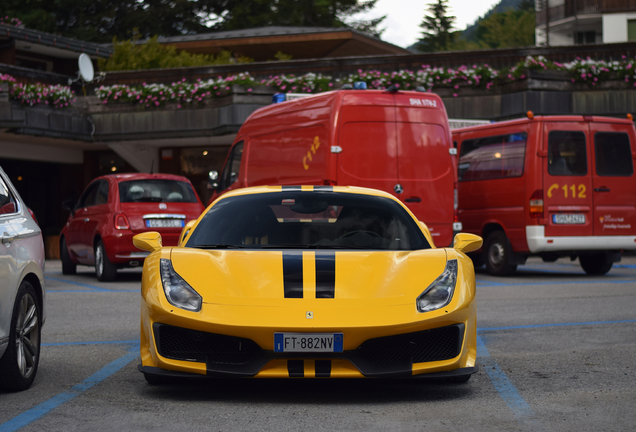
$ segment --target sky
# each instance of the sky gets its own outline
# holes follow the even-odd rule
[[[388,15],[379,28],[386,28],[381,37],[385,41],[405,48],[416,42],[422,35],[422,30],[419,26],[422,22],[428,5],[435,2],[435,0],[378,0],[374,10],[361,16],[366,19],[379,17],[383,15]],[[448,0],[449,14],[456,17],[455,24],[456,29],[461,30],[472,24],[501,0]]]

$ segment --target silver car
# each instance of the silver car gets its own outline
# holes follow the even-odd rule
[[[37,371],[40,353],[41,328],[45,320],[45,303],[44,270],[45,256],[41,230],[31,215],[28,209],[2,169],[0,168],[0,355],[0,387],[10,390],[25,390],[32,384]]]

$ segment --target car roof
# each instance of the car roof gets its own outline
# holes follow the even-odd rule
[[[122,173],[120,174],[110,174],[98,177],[97,179],[110,179],[118,182],[136,180],[146,180],[151,179],[170,180],[181,181],[191,183],[186,177],[170,174],[164,174],[158,173],[154,174],[142,173]]]

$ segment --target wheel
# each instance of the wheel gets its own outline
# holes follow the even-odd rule
[[[104,282],[111,281],[115,280],[117,272],[117,267],[109,261],[103,242],[100,240],[98,240],[95,246],[95,271],[97,279]]]
[[[76,264],[72,262],[66,243],[65,238],[62,238],[60,244],[60,255],[62,263],[62,273],[65,275],[71,275],[76,274],[76,270],[77,268]]]
[[[28,281],[23,281],[20,286],[16,297],[10,326],[9,343],[0,361],[0,386],[10,390],[22,391],[30,387],[35,377],[39,363],[40,347],[41,312],[36,293],[32,285]]]
[[[486,241],[485,249],[484,253],[486,254],[485,259],[486,268],[490,274],[500,276],[509,275],[515,272],[517,265],[511,263],[512,251],[510,244],[504,232],[500,231],[495,231],[489,235]]]
[[[611,269],[613,265],[613,261],[611,255],[605,252],[600,252],[596,253],[580,255],[579,258],[580,264],[584,271],[589,275],[603,275],[607,273]]]

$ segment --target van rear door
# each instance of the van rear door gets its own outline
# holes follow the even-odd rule
[[[607,123],[591,122],[590,127],[590,133],[592,140],[592,157],[594,170],[592,170],[593,196],[595,215],[593,223],[594,235],[604,236],[621,235],[636,235],[636,177],[634,173],[634,156],[636,152],[634,130],[632,125],[621,123]]]
[[[398,159],[398,182],[404,191],[399,196],[416,216],[428,225],[435,243],[439,246],[451,245],[453,235],[454,199],[456,177],[456,169],[454,160],[449,151],[451,146],[450,132],[444,126],[448,121],[441,101],[426,94],[416,96],[397,93],[395,97]]]
[[[547,153],[543,167],[544,213],[546,219],[545,236],[593,236],[593,223],[594,219],[593,202],[594,195],[592,182],[591,141],[588,123],[583,121],[546,121],[544,125],[543,148]]]
[[[340,115],[340,121],[341,125],[338,140],[338,145],[343,150],[338,155],[338,162],[337,183],[341,186],[352,185],[373,188],[392,193],[397,182],[397,172],[398,168],[394,101],[392,95],[388,93],[383,94],[362,92],[358,94],[348,94],[344,97]]]

